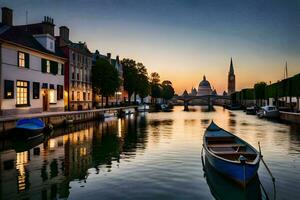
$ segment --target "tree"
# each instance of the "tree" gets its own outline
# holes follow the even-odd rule
[[[128,94],[128,98],[129,104],[131,100],[130,99],[133,93],[136,92],[137,88],[137,79],[138,71],[136,66],[136,62],[134,60],[126,58],[126,59],[124,58],[121,63],[122,63],[123,67],[124,86],[124,88],[127,92]]]
[[[256,102],[259,102],[260,105],[262,105],[262,100],[266,99],[265,98],[265,91],[267,84],[264,82],[258,82],[260,83],[256,83],[254,86],[254,90]]]
[[[147,68],[141,63],[137,63],[138,76],[137,79],[137,91],[136,89],[137,95],[138,93],[140,97],[143,104],[143,102],[144,98],[149,95],[150,91],[150,84],[149,82]]]
[[[119,74],[116,68],[109,63],[106,59],[101,58],[96,61],[96,65],[92,67],[92,78],[93,90],[97,95],[101,94],[102,98],[102,108],[103,106],[103,97],[106,97],[106,105],[108,105],[108,97],[115,94],[115,93],[118,89],[120,87],[121,81],[119,77]]]
[[[172,86],[172,82],[168,80],[166,80],[162,82],[162,97],[165,101],[169,100],[174,97],[175,92],[174,88]]]
[[[151,88],[151,96],[154,100],[154,104],[155,102],[156,104],[157,98],[160,98],[162,94],[162,88],[160,84],[160,77],[158,73],[157,72],[153,72],[152,74],[151,72],[151,80],[150,78],[151,82],[150,84]]]
[[[157,72],[153,72],[152,74],[151,72],[151,83],[154,84],[159,84],[160,80],[160,77],[158,73]]]

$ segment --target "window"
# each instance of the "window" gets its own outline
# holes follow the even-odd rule
[[[63,86],[61,85],[57,85],[57,100],[59,100],[63,99]]]
[[[49,103],[52,104],[56,104],[57,102],[57,93],[55,89],[53,84],[50,84],[49,97]]]
[[[39,99],[40,95],[40,83],[38,82],[33,82],[33,99]]]
[[[4,80],[4,98],[7,99],[13,99],[14,97],[14,81],[8,80]]]
[[[77,79],[79,82],[79,73],[77,73]]]
[[[17,81],[17,91],[16,102],[17,106],[25,106],[29,105],[29,82],[27,81]]]
[[[90,93],[88,93],[88,100],[90,100]]]
[[[71,99],[74,100],[74,91],[72,91],[72,94]]]
[[[50,42],[50,49],[53,50],[53,42]]]
[[[18,66],[24,68],[29,68],[29,54],[22,52],[18,52]]]
[[[46,60],[46,72],[49,73],[51,72],[51,65],[49,60]]]
[[[86,92],[83,92],[83,99],[85,102],[86,98]]]
[[[58,63],[54,61],[50,61],[50,73],[56,75],[54,74],[58,74]]]
[[[58,65],[58,73],[56,74],[61,75],[62,75],[62,64],[60,62]]]
[[[77,95],[77,101],[80,101],[80,92],[78,90]]]

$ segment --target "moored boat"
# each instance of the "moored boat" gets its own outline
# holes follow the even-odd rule
[[[45,124],[41,119],[37,118],[24,118],[26,119],[21,119],[17,121],[16,127],[15,129],[17,132],[17,136],[26,137],[33,137],[37,135],[35,134],[39,134],[42,133],[45,128]]]
[[[246,142],[238,137],[227,131],[226,131],[218,126],[213,122],[212,122],[206,130],[203,137],[203,146],[205,151],[205,155],[209,163],[219,172],[244,186],[256,175],[259,167],[260,157],[260,153],[256,149]]]
[[[269,106],[264,106],[260,108],[261,109],[257,112],[257,116],[261,118],[278,118],[279,116],[279,111],[275,106],[271,106],[267,105]]]

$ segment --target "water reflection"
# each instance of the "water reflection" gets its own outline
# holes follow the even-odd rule
[[[218,200],[228,200],[237,199],[241,200],[246,199],[253,199],[257,200],[262,199],[266,199],[266,196],[262,193],[258,176],[254,177],[252,181],[247,184],[247,187],[243,188],[227,178],[223,176],[219,173],[211,166],[206,157],[205,158],[204,171],[205,171],[204,175],[206,179],[208,185],[210,189],[212,195]]]
[[[124,119],[113,118],[103,123],[95,122],[78,124],[62,129],[56,130],[50,136],[38,138],[28,141],[20,141],[0,140],[0,199],[58,199],[62,198],[77,199],[128,199],[214,199],[209,188],[221,185],[213,183],[208,185],[203,173],[200,154],[203,134],[209,122],[213,120],[223,128],[232,132],[257,148],[257,142],[260,141],[264,157],[276,179],[278,199],[295,199],[299,198],[300,172],[300,128],[297,126],[259,119],[255,116],[251,116],[239,111],[229,111],[219,107],[215,107],[215,112],[202,112],[199,106],[191,107],[194,112],[184,112],[182,107],[174,107],[174,111],[169,113],[162,112],[158,113],[141,114],[137,117],[133,115]],[[262,165],[258,171],[260,180],[270,194],[274,186]],[[256,196],[259,191],[255,189],[252,194]],[[211,179],[216,182],[221,183],[216,177]]]
[[[137,149],[144,149],[147,141],[147,136],[144,129],[147,125],[145,117],[140,117],[139,120],[137,118],[113,120],[102,123],[88,123],[72,126],[65,129],[56,130],[51,138],[42,136],[26,141],[6,141],[6,150],[0,152],[0,160],[1,164],[0,171],[0,195],[0,199],[32,198],[41,199],[47,199],[66,198],[69,196],[70,182],[76,179],[83,187],[89,175],[88,169],[94,168],[97,175],[102,171],[109,172],[112,170],[111,166],[113,162],[119,163],[121,159],[134,159]],[[70,133],[63,135],[64,132]]]

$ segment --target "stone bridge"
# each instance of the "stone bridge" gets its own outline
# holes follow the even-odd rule
[[[215,104],[216,100],[220,99],[225,100],[230,100],[230,96],[216,95],[205,95],[199,96],[185,95],[181,95],[174,98],[178,101],[183,101],[184,105],[184,110],[187,111],[188,111],[188,106],[190,101],[197,99],[204,100],[206,101],[208,106],[211,107]]]

